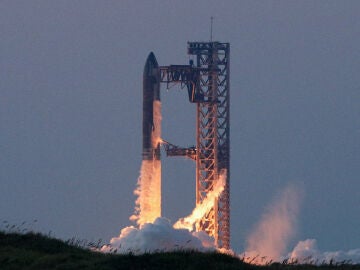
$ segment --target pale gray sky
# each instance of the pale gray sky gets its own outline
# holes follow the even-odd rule
[[[243,250],[247,236],[273,196],[289,183],[300,183],[304,188],[304,199],[299,217],[298,233],[293,243],[308,238],[316,238],[321,249],[328,250],[360,248],[360,73],[360,1],[189,1],[97,1],[93,0],[65,1],[33,1],[2,0],[0,6],[0,218],[15,223],[37,219],[36,229],[64,238],[109,239],[130,223],[128,218],[133,212],[135,198],[133,194],[139,172],[141,159],[142,71],[148,53],[153,50],[160,65],[188,63],[186,52],[187,41],[209,41],[210,16],[214,16],[214,40],[231,43],[231,219],[232,247],[237,251]],[[190,213],[194,205],[195,187],[194,163],[183,159],[167,159],[163,157],[163,214],[173,221]],[[186,93],[176,88],[166,91],[163,87],[163,137],[174,144],[193,145],[195,141],[195,107],[188,103]]]

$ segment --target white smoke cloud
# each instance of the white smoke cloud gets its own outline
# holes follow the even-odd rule
[[[138,211],[136,218],[138,227],[130,226],[122,229],[120,235],[111,239],[110,244],[102,247],[101,251],[106,252],[129,253],[137,254],[181,250],[190,250],[205,251],[216,250],[215,240],[203,231],[195,232],[194,224],[213,207],[216,200],[223,190],[226,182],[226,170],[221,172],[218,180],[214,184],[213,188],[202,202],[196,206],[191,215],[181,219],[172,226],[168,219],[161,217],[156,218],[152,223],[152,219],[141,224],[138,220],[144,220],[144,215],[148,219],[155,216],[152,211],[144,211],[149,209],[144,206],[142,211]],[[147,197],[139,193],[138,199],[146,199],[145,203],[152,205],[151,197]],[[147,170],[140,170],[144,175],[149,174]],[[141,202],[136,204],[141,206]],[[156,210],[155,213],[159,214]]]
[[[114,252],[123,254],[130,253],[137,254],[172,251],[179,250],[187,250],[208,251],[215,250],[214,240],[204,232],[191,233],[186,229],[174,229],[168,219],[162,217],[157,219],[152,223],[146,223],[139,228],[134,227],[132,226],[122,229],[119,237],[112,238],[109,245],[103,246],[101,249],[102,252]]]
[[[334,263],[332,264],[341,263],[349,263],[360,264],[360,249],[355,249],[347,251],[334,251],[320,252],[317,247],[316,239],[306,239],[308,240],[301,241],[297,244],[293,250],[288,256],[290,262],[296,262],[300,264],[308,263],[317,264],[321,264],[326,263],[324,264]]]
[[[281,194],[281,195],[272,202],[267,210],[263,215],[260,221],[247,239],[248,245],[244,257],[245,261],[258,264],[263,264],[272,261],[279,261],[281,257],[286,253],[286,249],[289,241],[295,234],[296,230],[296,221],[299,209],[299,205],[301,200],[302,190],[301,188],[293,186],[287,186]]]

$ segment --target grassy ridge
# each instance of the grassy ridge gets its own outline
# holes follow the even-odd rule
[[[246,265],[236,258],[216,253],[209,254],[194,252],[175,252],[169,253],[147,254],[136,256],[130,254],[124,255],[104,254],[73,246],[62,241],[39,234],[29,233],[25,234],[9,233],[4,233],[0,232],[0,269],[94,269],[178,269],[255,269],[251,266]]]
[[[31,233],[22,234],[16,233],[6,233],[0,231],[0,270],[15,269],[43,270],[50,269],[92,269],[97,270],[130,269],[173,269],[190,270],[195,269],[199,270],[204,269],[208,270],[215,269],[240,269],[244,270],[261,269],[302,269],[306,270],[315,269],[360,269],[360,265],[323,266],[305,265],[293,265],[273,264],[261,267],[247,264],[235,257],[217,253],[202,253],[191,251],[184,251],[150,254],[146,254],[138,256],[130,254],[124,255],[106,254],[95,252],[68,244],[63,241],[39,234]]]

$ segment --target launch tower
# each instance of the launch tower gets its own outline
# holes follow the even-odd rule
[[[230,50],[229,43],[209,42],[188,42],[188,54],[196,56],[196,65],[199,69],[198,92],[201,98],[197,100],[196,104],[197,108],[196,123],[196,202],[200,203],[211,189],[223,170],[226,175],[226,184],[224,190],[215,205],[201,220],[197,225],[197,230],[203,230],[215,238],[218,247],[230,249],[230,188],[229,184],[230,170],[230,130],[229,115],[230,111],[229,94],[229,56]]]
[[[226,182],[224,190],[212,208],[196,225],[196,231],[204,231],[214,237],[218,247],[228,249],[230,248],[230,130],[230,104],[229,100],[230,78],[230,44],[217,42],[188,42],[188,54],[194,56],[196,60],[188,65],[173,65],[165,67],[160,67],[161,82],[169,83],[178,82],[187,87],[190,102],[195,103],[197,108],[196,113],[196,147],[186,148],[181,148],[168,143],[165,147],[168,156],[186,156],[196,161],[196,203],[200,204],[206,197],[207,193],[211,191],[220,173],[226,174]]]

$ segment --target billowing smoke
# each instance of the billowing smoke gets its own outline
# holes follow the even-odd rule
[[[211,209],[223,190],[226,182],[226,170],[221,172],[218,180],[214,184],[212,191],[209,192],[202,202],[196,206],[191,215],[180,219],[173,227],[168,219],[161,217],[156,218],[154,221],[146,222],[139,224],[139,220],[145,220],[142,216],[145,213],[148,217],[148,212],[143,211],[139,211],[138,222],[139,227],[130,226],[122,229],[120,235],[111,239],[110,244],[102,247],[101,251],[106,252],[127,253],[140,254],[145,253],[162,252],[178,250],[188,250],[207,251],[216,250],[215,240],[204,232],[194,232],[194,224],[197,222]],[[148,172],[141,170],[142,174]],[[140,199],[142,194],[139,195]]]
[[[147,253],[162,252],[178,250],[191,250],[206,251],[215,250],[214,242],[205,232],[192,233],[185,229],[174,229],[171,224],[170,221],[165,218],[158,218],[152,223],[146,223],[139,228],[136,228],[132,226],[122,229],[119,237],[112,238],[110,244],[102,247],[101,251],[106,252],[129,253],[138,254]]]
[[[247,239],[247,248],[244,257],[245,261],[258,264],[262,264],[271,261],[279,261],[282,256],[286,253],[286,249],[290,239],[295,235],[296,229],[296,220],[302,195],[302,191],[298,187],[292,186],[288,186],[270,205],[266,212],[263,215],[260,221]]]
[[[297,263],[302,264],[306,263],[317,264],[327,264],[334,263],[332,264],[343,263],[349,263],[360,264],[360,249],[355,249],[347,251],[342,251],[322,252],[318,250],[316,240],[314,239],[307,239],[307,240],[299,242],[288,256],[290,263]]]

